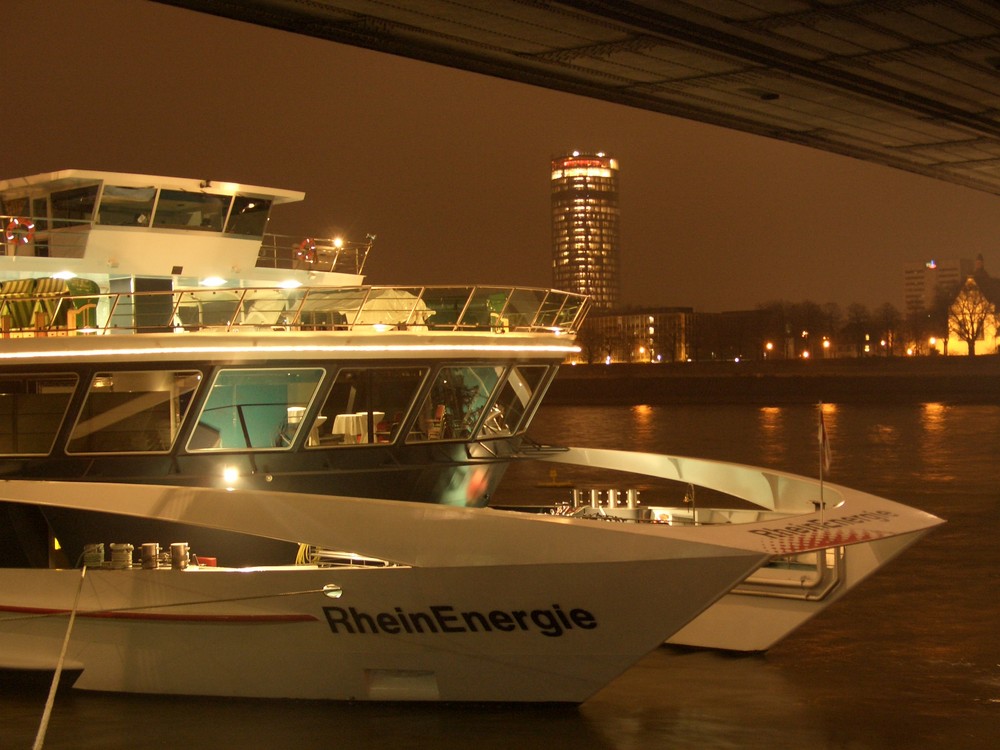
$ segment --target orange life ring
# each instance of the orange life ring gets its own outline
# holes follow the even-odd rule
[[[27,244],[32,241],[35,233],[35,224],[30,220],[23,217],[13,218],[8,224],[4,235],[7,242],[15,242],[15,244]]]
[[[310,238],[307,238],[296,246],[297,256],[305,262],[312,263],[315,261],[315,252],[316,246]]]

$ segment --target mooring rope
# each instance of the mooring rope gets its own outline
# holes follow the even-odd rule
[[[317,589],[297,590],[245,596],[162,603],[130,607],[107,608],[96,610],[85,610],[81,616],[98,616],[119,613],[137,612],[158,609],[227,603],[273,599],[319,593],[325,593],[323,588]],[[76,615],[77,609],[75,604],[71,611],[37,612],[12,615],[0,618],[0,622],[16,621],[60,617],[70,615],[71,619]]]
[[[81,575],[69,619],[60,654],[56,667],[34,745],[32,750],[42,750],[46,733],[62,672],[65,659],[86,574],[87,569],[85,565],[81,571]]]

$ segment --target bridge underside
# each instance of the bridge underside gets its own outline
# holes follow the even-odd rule
[[[1000,6],[988,0],[692,0],[592,0],[232,0],[158,0],[177,6],[302,34],[722,126],[863,159],[1000,195]]]

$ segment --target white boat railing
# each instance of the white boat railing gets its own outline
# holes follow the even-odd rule
[[[158,232],[167,231],[215,235],[240,240],[261,239],[255,265],[259,268],[279,269],[361,275],[376,237],[369,235],[362,241],[351,241],[338,238],[304,237],[266,233],[248,235],[240,234],[235,227],[155,227],[147,221],[142,224],[127,226],[127,232]],[[82,258],[89,234],[96,229],[123,229],[115,224],[105,224],[91,217],[53,218],[42,216],[2,214],[0,220],[0,255],[74,259]]]
[[[578,329],[590,304],[586,296],[546,289],[521,287],[446,286],[398,287],[366,286],[360,287],[199,289],[158,292],[101,293],[96,284],[85,279],[25,278],[2,282],[0,289],[0,333],[5,338],[64,335],[201,331],[232,332],[243,330],[293,331],[354,330],[373,331],[413,329],[430,331],[537,332],[572,334]]]
[[[361,275],[375,238],[371,234],[362,242],[348,241],[335,238],[294,237],[285,235],[264,234],[256,265],[259,268],[269,268],[342,273],[354,275]]]

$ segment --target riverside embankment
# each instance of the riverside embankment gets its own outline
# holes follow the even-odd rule
[[[1000,355],[973,357],[870,358],[803,361],[719,362],[693,362],[662,364],[567,365],[561,368],[546,397],[546,404],[591,404],[749,403],[762,405],[818,402],[843,403],[881,402],[892,403],[948,402],[961,403],[1000,403]]]

